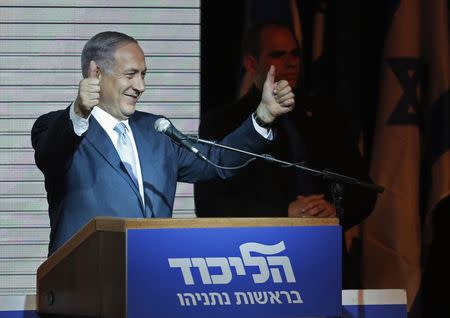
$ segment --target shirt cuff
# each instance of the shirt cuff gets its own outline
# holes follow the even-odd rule
[[[86,119],[77,115],[74,110],[74,103],[72,102],[69,113],[70,115],[70,119],[72,122],[75,134],[78,136],[80,136],[86,132],[88,130],[89,126],[89,118],[90,116]]]
[[[255,120],[253,116],[251,116],[252,122],[255,129],[261,136],[268,140],[273,140],[273,132],[271,128],[265,128],[260,126]]]

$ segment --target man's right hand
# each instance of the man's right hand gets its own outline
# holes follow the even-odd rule
[[[88,118],[93,108],[94,107],[99,104],[99,98],[100,88],[98,76],[98,69],[97,65],[94,61],[90,61],[89,72],[89,77],[85,78],[79,82],[79,86],[78,95],[75,101],[74,110],[77,115],[84,118]]]

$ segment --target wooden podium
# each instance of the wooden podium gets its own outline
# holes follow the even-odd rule
[[[259,230],[263,228],[277,228],[284,229],[304,227],[338,228],[338,220],[329,218],[324,219],[316,218],[205,218],[183,219],[125,219],[100,217],[93,220],[81,230],[42,264],[37,270],[37,311],[42,314],[95,317],[131,317],[127,308],[127,286],[128,280],[127,267],[127,249],[128,231],[136,229],[192,229],[255,228]],[[339,293],[341,293],[341,286],[337,286]],[[154,285],[146,288],[156,288]]]

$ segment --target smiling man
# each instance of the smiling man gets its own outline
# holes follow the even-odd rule
[[[109,216],[133,218],[171,217],[177,181],[192,182],[220,177],[225,178],[230,177],[231,173],[218,170],[198,158],[191,152],[171,142],[169,138],[155,131],[154,125],[159,116],[135,110],[136,104],[145,89],[146,66],[144,53],[136,40],[128,35],[116,32],[102,32],[91,38],[83,48],[81,60],[83,79],[79,84],[78,94],[74,102],[65,109],[52,112],[38,118],[32,128],[31,136],[37,166],[44,174],[48,200],[51,231],[50,236],[49,255],[53,253],[95,216]],[[223,144],[255,152],[262,152],[272,142],[265,136],[271,136],[271,131],[263,126],[269,125],[279,116],[292,110],[294,103],[293,93],[287,81],[275,82],[275,70],[272,66],[266,75],[261,102],[255,108],[254,115],[245,119],[240,127],[223,139]],[[198,149],[212,161],[231,166],[242,164],[248,158],[243,155],[205,146],[197,145]]]

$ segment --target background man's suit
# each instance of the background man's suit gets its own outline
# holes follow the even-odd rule
[[[297,175],[297,171],[292,168],[282,168],[274,164],[259,160],[252,163],[234,176],[226,180],[213,180],[195,184],[195,194],[196,214],[200,217],[288,217],[288,206],[299,194],[305,195],[324,193],[329,202],[333,203],[329,183],[319,178],[303,174]],[[307,98],[299,101],[299,105],[310,105],[313,112],[307,112],[303,107],[296,107],[294,111],[277,119],[274,130],[277,137],[265,151],[275,157],[290,162],[301,162],[305,160],[310,167],[321,170],[326,168],[370,183],[367,165],[362,159],[357,147],[354,143],[342,117],[323,100]],[[220,139],[238,126],[240,122],[248,116],[261,97],[261,93],[254,86],[248,93],[235,103],[214,110],[202,117],[200,128],[200,137],[208,139]],[[345,185],[342,226],[347,229],[359,223],[370,214],[376,202],[377,193],[354,186]],[[350,259],[343,243],[343,288],[359,288],[356,260]]]
[[[226,216],[241,217],[287,217],[289,204],[299,194],[307,195],[315,193],[324,193],[330,202],[332,202],[329,183],[303,173],[296,181],[296,171],[292,168],[281,168],[274,164],[259,160],[252,163],[230,179],[224,180],[216,180],[195,184],[196,216],[213,217],[222,217]],[[313,110],[309,116],[303,107],[296,107],[294,111],[277,119],[274,126],[277,137],[266,152],[277,158],[291,162],[307,161],[307,166],[317,169],[327,169],[366,181],[370,181],[367,165],[362,159],[357,147],[352,141],[351,136],[341,116],[321,99],[302,99],[299,104],[308,104]],[[213,110],[202,117],[200,128],[200,137],[210,139],[220,139],[234,129],[250,114],[261,97],[261,93],[254,86],[250,91],[235,103]],[[377,197],[376,193],[353,186],[346,186],[344,197],[344,217],[342,221],[345,229],[361,222],[372,210]],[[301,159],[294,153],[300,146],[303,153]],[[296,133],[297,140],[293,139],[292,128]],[[290,130],[285,124],[290,119]]]
[[[48,196],[51,231],[50,235],[49,254],[51,254],[94,217],[102,215],[133,218],[171,217],[177,181],[194,182],[219,176],[223,178],[229,176],[230,172],[222,172],[195,157],[192,153],[175,145],[169,138],[155,131],[154,124],[158,116],[136,111],[129,119],[138,151],[141,166],[144,188],[145,205],[143,205],[136,185],[126,171],[114,146],[107,134],[92,115],[89,121],[89,129],[81,138],[75,134],[69,115],[69,108],[40,116],[32,128],[32,143],[35,150],[36,163],[45,176],[45,184]],[[262,151],[269,143],[254,129],[251,119],[247,119],[239,129],[226,137],[223,143],[251,151]],[[235,165],[242,162],[242,155],[199,145],[200,151],[214,162],[224,165]]]

